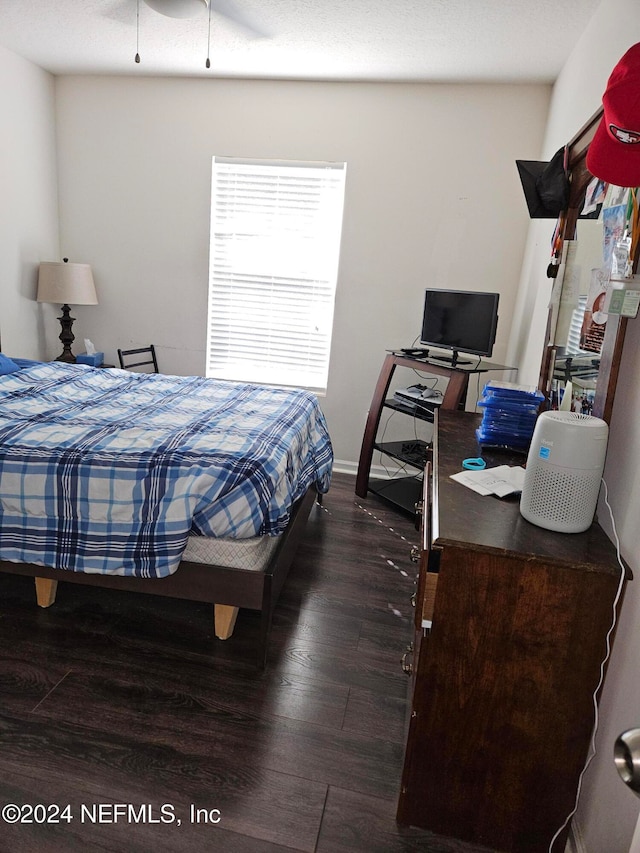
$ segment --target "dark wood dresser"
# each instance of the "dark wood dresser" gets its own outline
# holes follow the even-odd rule
[[[423,531],[412,657],[405,664],[412,674],[412,701],[397,820],[510,853],[547,853],[552,839],[574,807],[580,774],[589,752],[594,720],[593,694],[598,685],[621,574],[614,547],[596,522],[583,534],[560,534],[536,527],[520,516],[518,499],[483,497],[449,478],[462,469],[462,460],[480,454],[474,433],[481,417],[472,413],[440,411],[437,416],[432,459],[425,472]],[[488,464],[522,464],[525,458],[498,451],[483,453]],[[566,829],[553,845],[553,852],[565,849]]]

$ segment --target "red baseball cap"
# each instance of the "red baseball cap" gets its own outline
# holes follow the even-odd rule
[[[604,181],[622,187],[640,187],[640,42],[630,48],[619,61],[610,75],[603,98],[603,116],[587,152],[586,165],[591,174]]]

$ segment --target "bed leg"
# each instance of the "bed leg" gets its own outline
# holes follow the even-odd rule
[[[55,601],[58,581],[36,577],[35,581],[37,604],[41,607],[46,608],[52,605]]]
[[[226,640],[232,635],[234,628],[238,612],[238,608],[233,606],[214,604],[214,617],[215,633],[216,637],[222,640]]]

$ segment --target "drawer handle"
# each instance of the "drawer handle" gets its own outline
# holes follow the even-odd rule
[[[413,670],[413,664],[411,660],[407,660],[408,656],[412,654],[412,652],[408,651],[403,654],[401,664],[403,673],[408,674],[406,675],[411,675]]]

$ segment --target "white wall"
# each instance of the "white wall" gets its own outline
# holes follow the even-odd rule
[[[12,53],[0,47],[0,111],[4,128],[0,136],[0,186],[3,190],[0,211],[0,335],[3,352],[24,357],[43,357],[47,348],[52,348],[60,329],[53,306],[39,305],[35,301],[37,268],[39,261],[58,257],[58,210],[56,162],[54,81],[52,76]],[[45,341],[45,330],[50,339]]]
[[[75,309],[77,339],[88,336],[113,362],[117,346],[155,342],[164,372],[204,373],[211,158],[213,154],[247,157],[346,161],[348,165],[343,243],[328,391],[323,403],[338,460],[357,463],[365,418],[386,347],[409,346],[419,333],[424,287],[432,285],[501,291],[502,295],[495,361],[504,360],[528,223],[526,208],[514,160],[539,156],[550,93],[545,86],[472,86],[220,81],[149,78],[63,78],[57,79],[57,102],[62,252],[73,260],[92,263],[101,305]]]
[[[625,853],[629,850],[640,805],[640,801],[623,784],[614,768],[613,749],[616,737],[627,728],[640,726],[640,682],[637,657],[640,611],[640,474],[640,319],[629,321],[612,421],[605,476],[624,558],[631,566],[636,578],[628,587],[600,706],[600,720],[596,744],[596,755],[585,775],[575,823],[586,853]],[[571,138],[599,107],[608,77],[619,58],[640,36],[640,7],[635,0],[604,0],[555,84],[544,148],[545,154],[550,155]],[[541,223],[534,223],[530,234],[518,306],[542,303],[548,296],[545,274],[550,252],[549,237]],[[519,339],[512,339],[510,351],[532,352],[542,339],[539,329],[526,341],[527,322],[522,322]],[[607,509],[601,504],[598,517],[605,528],[610,530]],[[528,367],[537,370],[535,359],[530,357]]]

